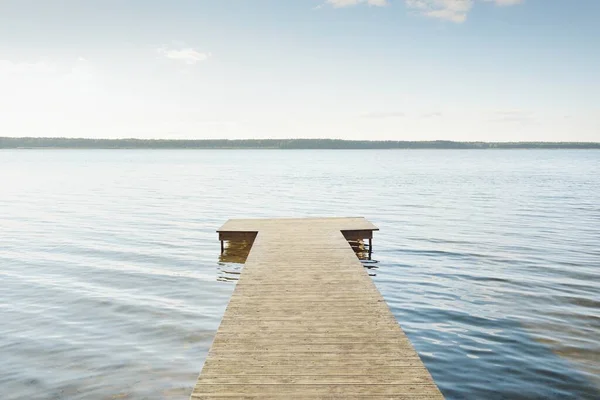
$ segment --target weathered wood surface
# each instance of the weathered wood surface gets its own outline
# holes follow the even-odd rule
[[[321,398],[334,399],[382,398],[389,399],[443,399],[442,395],[370,278],[343,235],[341,230],[378,230],[364,218],[328,218],[321,219],[229,220],[218,232],[258,232],[240,279],[233,294],[191,397],[198,400],[228,398],[261,399]]]

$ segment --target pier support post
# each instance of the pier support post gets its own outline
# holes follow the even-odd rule
[[[368,259],[371,260],[372,258],[372,238],[369,238],[369,246]]]

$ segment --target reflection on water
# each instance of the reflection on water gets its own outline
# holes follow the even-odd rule
[[[222,282],[236,282],[239,278],[245,263],[252,246],[253,241],[239,240],[241,241],[227,240],[224,243],[223,251],[219,257],[219,263],[217,266],[217,281]]]
[[[368,261],[373,257],[369,252],[369,244],[364,241],[365,240],[359,239],[358,240],[352,239],[347,240],[351,247],[354,251],[359,259],[359,260],[364,261]]]
[[[226,264],[227,263],[231,263],[244,264],[249,254],[253,244],[253,241],[248,241],[244,240],[242,241],[226,240],[224,246],[224,251],[220,254],[219,259],[220,263]]]
[[[219,255],[219,262],[217,267],[218,271],[217,280],[224,282],[233,282],[237,281],[252,247],[253,241],[248,241],[244,240],[240,241],[226,240],[224,244],[223,252]]]

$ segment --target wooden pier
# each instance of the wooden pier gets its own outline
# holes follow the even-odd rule
[[[443,399],[442,395],[348,242],[349,239],[371,239],[376,227],[364,218],[322,218],[310,219],[231,220],[218,230],[220,240],[250,240],[253,245],[191,397],[195,400],[229,398],[258,399],[360,399]]]

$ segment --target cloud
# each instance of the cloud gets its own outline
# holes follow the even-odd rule
[[[473,0],[405,0],[406,4],[408,8],[413,9],[426,16],[450,21],[458,23],[464,22],[466,20],[467,14],[471,9],[473,5]]]
[[[533,122],[534,117],[534,113],[530,111],[526,110],[499,110],[491,113],[490,121],[496,122],[513,123],[519,123],[524,124],[528,123]]]
[[[519,4],[523,2],[525,0],[485,0],[488,2],[493,2],[498,5],[501,6],[507,6]]]
[[[402,112],[370,112],[372,113],[367,113],[362,115],[361,117],[363,118],[374,119],[384,119],[397,118],[404,117],[406,113]]]
[[[465,22],[468,14],[473,7],[476,0],[405,0],[406,6],[410,9],[412,9],[425,16],[449,21],[457,23]],[[507,6],[520,4],[524,0],[477,0],[482,2],[494,3],[499,6]]]
[[[163,46],[163,47],[157,49],[157,52],[167,58],[190,65],[194,65],[200,62],[203,62],[207,60],[211,57],[211,53],[200,52],[190,47],[185,48],[171,49]]]
[[[11,78],[18,77],[25,79],[33,78],[38,79],[49,79],[70,77],[74,76],[85,77],[92,75],[93,71],[91,63],[83,57],[80,56],[75,59],[58,61],[50,60],[46,59],[33,62],[11,61],[13,60],[0,59],[0,76]]]
[[[29,62],[15,62],[8,60],[0,60],[0,74],[11,74],[34,73],[52,73],[56,72],[56,67],[53,65],[45,61]]]
[[[420,118],[428,119],[441,117],[443,115],[442,112],[438,111],[436,111],[432,112],[423,113]]]
[[[382,7],[389,5],[388,0],[326,0],[326,3],[336,8],[341,8],[355,6],[361,4],[366,4],[371,6]]]

